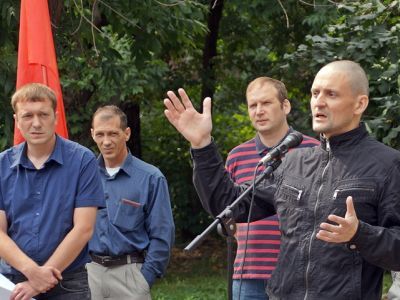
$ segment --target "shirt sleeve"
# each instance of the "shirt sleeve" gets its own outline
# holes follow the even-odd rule
[[[98,168],[98,164],[96,158],[92,153],[88,151],[83,156],[83,160],[79,176],[78,184],[77,193],[75,200],[75,207],[105,207],[104,193]]]
[[[2,185],[0,180],[0,210],[5,210],[4,205],[3,199],[3,195],[1,185]]]
[[[146,230],[148,234],[150,242],[144,263],[141,270],[143,275],[151,287],[154,282],[156,277],[161,277],[164,273],[168,263],[172,246],[175,238],[175,231],[167,182],[164,176],[156,176],[152,181],[147,206],[145,224]]]

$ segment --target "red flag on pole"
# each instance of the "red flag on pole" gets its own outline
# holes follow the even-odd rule
[[[56,94],[57,98],[57,104],[58,122],[56,128],[56,132],[63,137],[68,138],[68,134],[62,95],[52,34],[48,4],[47,0],[21,0],[20,23],[18,56],[17,79],[17,89],[22,86],[28,83],[41,83],[46,85],[52,89]],[[14,132],[14,145],[21,143],[24,139],[16,126]]]

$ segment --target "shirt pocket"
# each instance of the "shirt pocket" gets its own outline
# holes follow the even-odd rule
[[[341,217],[344,217],[347,211],[346,200],[348,196],[352,197],[355,210],[356,214],[359,219],[372,225],[377,223],[377,207],[376,192],[376,188],[374,184],[358,183],[351,184],[347,184],[339,186],[334,190],[333,194],[332,213]]]
[[[122,232],[131,231],[135,230],[143,222],[144,218],[144,212],[142,203],[127,199],[123,198],[118,202],[116,212],[112,221],[113,225],[117,226]]]

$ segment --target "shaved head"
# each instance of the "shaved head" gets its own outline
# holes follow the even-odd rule
[[[335,61],[328,64],[323,67],[320,71],[324,70],[328,68],[335,71],[343,72],[346,76],[349,83],[351,89],[354,95],[364,95],[369,96],[369,85],[367,76],[365,72],[361,66],[357,63],[352,61],[346,60],[342,60],[340,61]]]

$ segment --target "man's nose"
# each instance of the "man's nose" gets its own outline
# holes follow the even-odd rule
[[[262,114],[264,112],[264,108],[262,104],[257,104],[256,110],[256,114]]]
[[[103,140],[103,144],[107,144],[106,145],[111,143],[111,138],[110,140],[109,136],[105,135]]]
[[[321,92],[320,94],[317,94],[319,95],[313,97],[314,99],[314,105],[318,107],[325,106],[326,104],[325,98]]]
[[[41,122],[39,116],[35,115],[34,114],[32,121],[32,126],[35,127],[39,127],[41,126]]]

